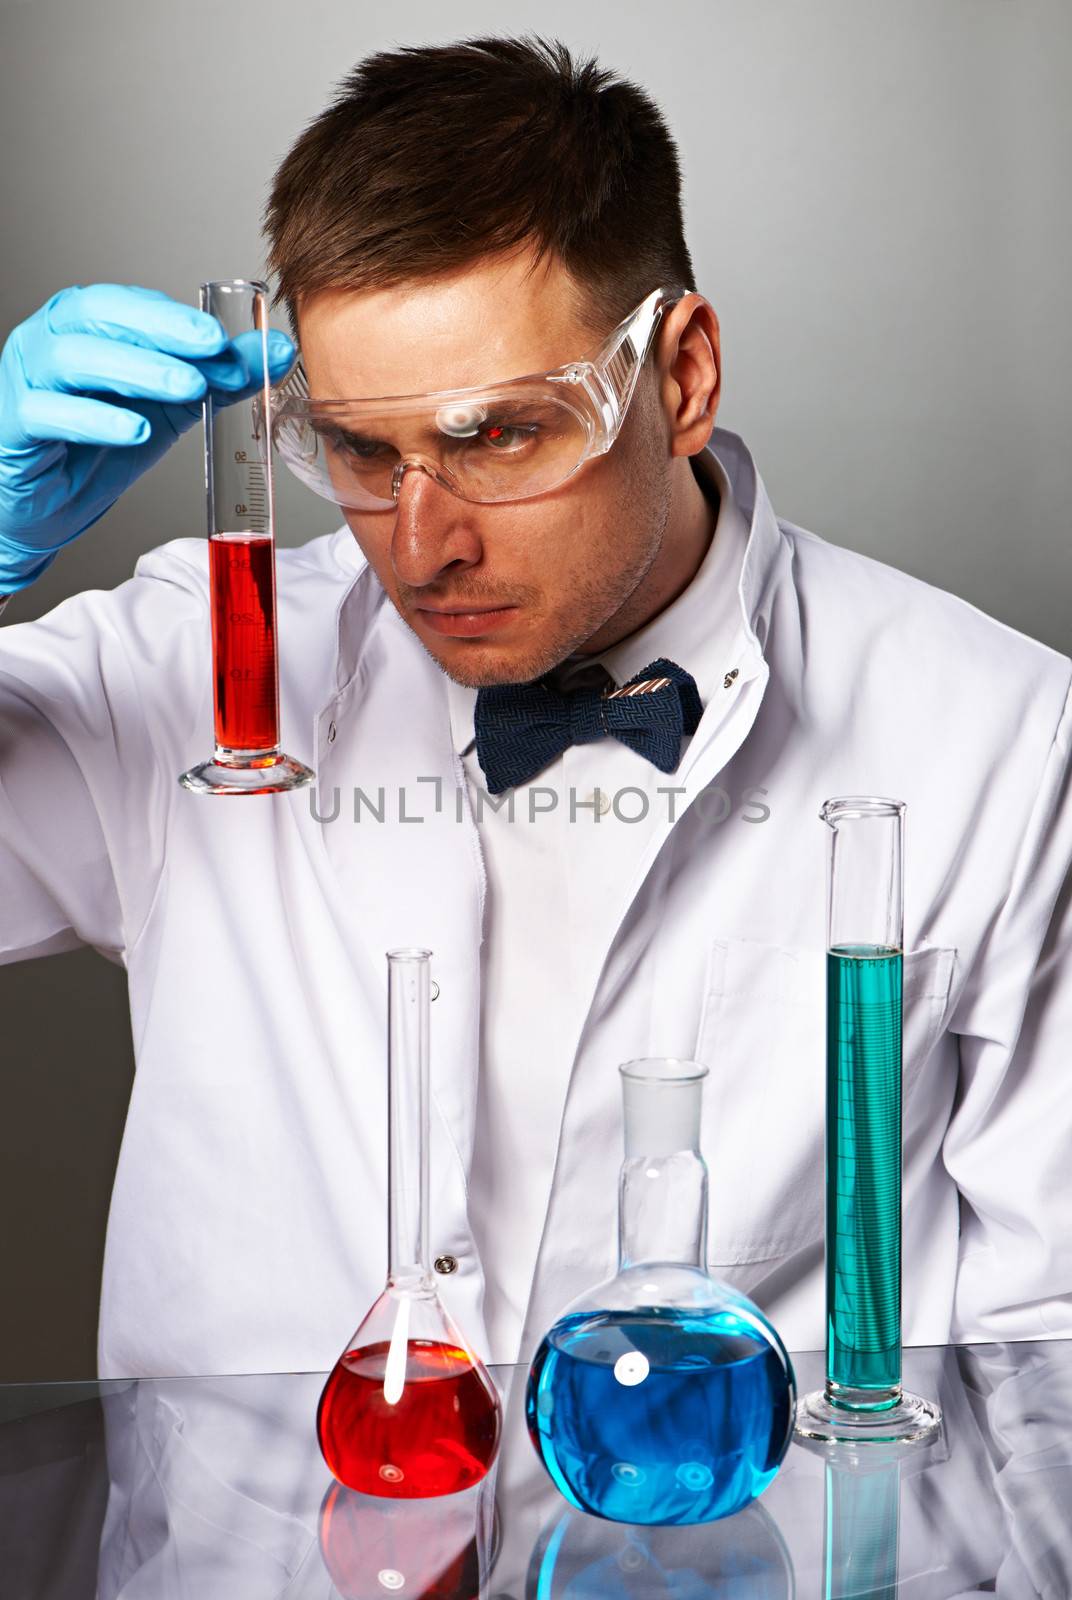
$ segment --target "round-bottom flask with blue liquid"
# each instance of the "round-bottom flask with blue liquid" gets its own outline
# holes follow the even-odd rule
[[[776,1331],[754,1302],[706,1273],[707,1167],[699,1150],[700,1108],[705,1065],[676,1059],[647,1058],[622,1065],[626,1148],[619,1181],[619,1270],[615,1276],[571,1303],[543,1338],[530,1368],[525,1398],[529,1434],[552,1480],[572,1506],[612,1520],[637,1524],[693,1524],[729,1516],[754,1500],[774,1478],[791,1439],[796,1393],[792,1363]]]

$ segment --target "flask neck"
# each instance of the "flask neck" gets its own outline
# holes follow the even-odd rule
[[[430,979],[429,952],[417,950],[388,951],[388,1283],[413,1285],[431,1277],[427,1256],[428,1220],[429,1024]]]
[[[627,1155],[619,1174],[619,1272],[646,1262],[680,1263],[706,1270],[706,1243],[708,1204],[708,1169],[698,1149],[681,1149],[665,1155]]]

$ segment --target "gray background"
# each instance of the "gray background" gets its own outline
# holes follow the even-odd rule
[[[700,285],[722,320],[725,377],[720,421],[749,441],[779,515],[926,579],[1066,653],[1072,644],[1072,486],[1071,323],[1072,7],[1026,0],[690,0],[660,6],[572,0],[367,4],[346,0],[0,0],[0,215],[3,219],[0,335],[63,285],[109,280],[154,286],[191,301],[202,278],[261,275],[259,219],[272,169],[348,67],[372,49],[494,32],[551,34],[643,84],[663,107],[683,155],[687,232]],[[88,951],[0,969],[6,1059],[1,1077],[0,1379],[92,1375],[104,1219],[133,1070],[123,973]],[[197,429],[7,612],[9,622],[42,614],[71,592],[120,583],[142,549],[203,528]],[[280,542],[297,544],[336,525],[330,508],[281,475]]]

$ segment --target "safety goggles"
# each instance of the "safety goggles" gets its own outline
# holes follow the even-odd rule
[[[310,397],[302,363],[268,396],[273,446],[293,473],[316,493],[340,505],[364,511],[386,510],[396,503],[406,470],[421,468],[451,493],[471,502],[492,503],[526,499],[559,487],[588,460],[609,451],[618,435],[663,314],[685,294],[684,288],[657,288],[616,327],[593,358],[490,385],[378,399],[322,400]]]

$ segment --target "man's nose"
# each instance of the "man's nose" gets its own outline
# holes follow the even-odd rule
[[[414,587],[431,583],[445,570],[452,567],[465,568],[478,562],[482,554],[482,544],[473,520],[474,507],[452,494],[423,469],[414,464],[406,466],[399,489],[391,547],[392,564],[399,581]]]

